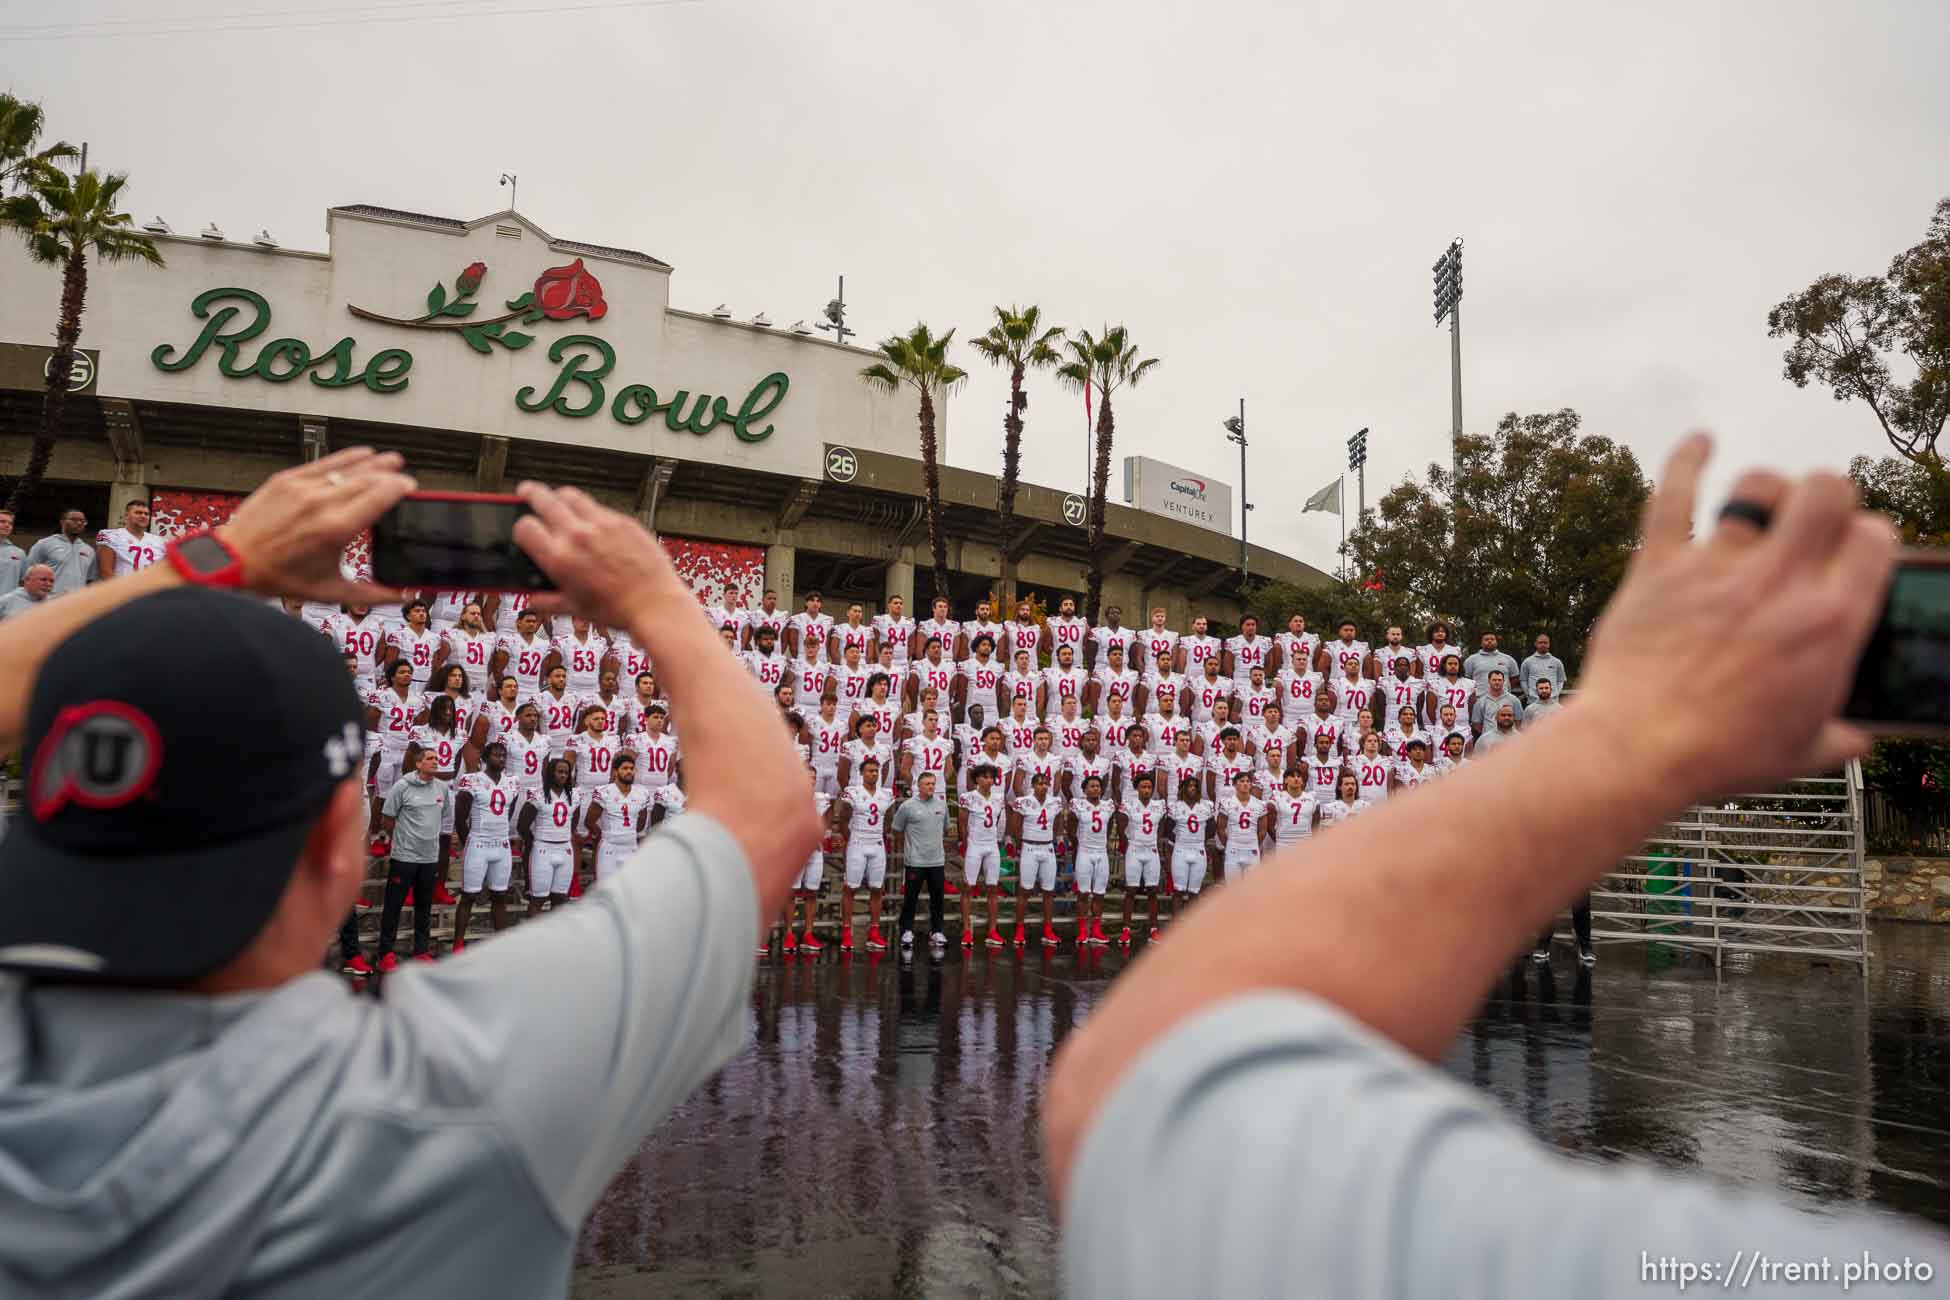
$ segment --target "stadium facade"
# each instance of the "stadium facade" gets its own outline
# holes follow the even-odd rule
[[[577,485],[657,528],[699,588],[779,589],[783,604],[812,589],[877,606],[896,592],[913,601],[916,569],[929,564],[913,395],[880,395],[857,378],[872,353],[822,338],[802,323],[765,324],[671,306],[672,266],[643,252],[556,238],[512,210],[468,221],[358,204],[328,210],[326,252],[286,249],[265,240],[159,233],[168,266],[91,266],[81,359],[46,490],[20,526],[21,538],[52,529],[54,509],[73,500],[107,525],[130,499],[151,498],[163,530],[214,520],[271,472],[337,446],[363,442],[401,451],[425,488],[494,491],[528,477]],[[995,544],[995,477],[944,465],[945,524],[959,612],[1013,566],[1019,587],[1047,594],[1081,591],[1085,557],[1081,485],[1024,485],[1017,501],[1022,534],[1010,557]],[[1225,620],[1237,613],[1238,545],[1220,531],[1112,504],[1106,599],[1130,610],[1162,603],[1181,627],[1194,609]],[[0,254],[0,475],[20,473],[36,426],[60,289],[59,268],[33,265],[13,241]],[[1306,585],[1328,577],[1286,555],[1251,547],[1251,573]],[[945,459],[951,426],[970,414],[943,402],[937,413]]]

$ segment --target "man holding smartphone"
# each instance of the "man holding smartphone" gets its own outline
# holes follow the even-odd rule
[[[0,750],[25,752],[29,796],[0,850],[0,1234],[0,1289],[40,1295],[381,1294],[564,1296],[579,1224],[618,1168],[665,1115],[744,1043],[759,918],[775,918],[820,836],[809,780],[763,693],[719,643],[660,547],[637,523],[575,490],[523,485],[533,515],[513,535],[562,591],[537,600],[628,631],[657,658],[660,682],[686,714],[687,811],[636,849],[630,866],[580,902],[447,962],[402,968],[375,1000],[318,967],[365,877],[361,710],[337,648],[260,597],[372,602],[401,596],[345,580],[339,551],[412,488],[396,456],[353,447],[273,476],[218,530],[172,541],[163,563],[39,606],[0,625]],[[220,710],[247,729],[251,762],[213,753],[207,719]],[[427,1252],[427,1242],[461,1240],[466,1249]]]
[[[1047,1167],[1065,1221],[1064,1288],[1070,1296],[1285,1294],[1301,1278],[1312,1293],[1339,1296],[1643,1296],[1646,1254],[1724,1261],[1750,1257],[1950,1261],[1950,1243],[1930,1230],[1862,1212],[1820,1216],[1641,1168],[1569,1162],[1538,1142],[1492,1100],[1430,1067],[1541,927],[1683,805],[1832,768],[1866,748],[1867,734],[1837,716],[1897,558],[1889,522],[1860,510],[1854,487],[1840,476],[1744,475],[1719,522],[1692,541],[1693,502],[1708,443],[1700,436],[1683,442],[1645,513],[1642,546],[1594,635],[1577,705],[1523,740],[1276,856],[1174,925],[1169,942],[1138,960],[1057,1054],[1043,1111]],[[1128,1207],[1167,1201],[1189,1209],[1167,1234]],[[1642,684],[1657,680],[1664,708],[1647,718]],[[1777,1276],[1756,1290],[1788,1295]]]

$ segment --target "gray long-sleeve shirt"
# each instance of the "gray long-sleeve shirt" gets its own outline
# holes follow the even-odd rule
[[[1562,696],[1566,685],[1566,671],[1562,660],[1554,655],[1533,653],[1525,658],[1520,667],[1517,685],[1526,699],[1534,700],[1536,696],[1535,683],[1540,680],[1552,681],[1554,696]]]
[[[903,836],[903,857],[908,868],[931,868],[945,865],[944,833],[949,810],[945,798],[938,792],[931,800],[923,800],[916,796],[904,800],[894,814],[890,824],[891,829]]]
[[[79,539],[71,540],[62,534],[56,533],[37,540],[27,553],[23,568],[46,563],[55,572],[51,595],[60,595],[81,589],[95,577],[95,559],[93,546]]]
[[[1479,693],[1487,690],[1489,674],[1493,671],[1502,671],[1505,675],[1506,687],[1514,692],[1517,685],[1518,665],[1515,659],[1502,650],[1487,653],[1479,651],[1468,656],[1462,663],[1462,674],[1474,679]]]
[[[649,837],[633,861],[576,904],[432,966],[409,966],[386,978],[382,999],[355,995],[339,977],[314,972],[267,991],[224,995],[35,984],[0,975],[0,1295],[48,1298],[248,1295],[273,1300],[376,1295],[564,1297],[580,1225],[620,1164],[676,1105],[746,1041],[758,906],[749,867],[735,839],[709,815],[693,814]]]
[[[1239,1300],[1305,1294],[1359,1300],[1405,1297],[1637,1299],[1678,1292],[1677,1275],[1658,1276],[1665,1259],[1736,1270],[1739,1296],[1834,1294],[1847,1261],[1927,1261],[1940,1277],[1950,1261],[1950,1239],[1919,1223],[1854,1210],[1822,1215],[1641,1166],[1574,1163],[1539,1143],[1482,1094],[1457,1083],[1317,998],[1261,992],[1232,998],[1190,1019],[1154,1043],[1113,1088],[1079,1147],[1064,1201],[1063,1290],[1067,1297],[1210,1296]],[[1756,1251],[1776,1261],[1832,1259],[1837,1281],[1813,1287],[1751,1273]],[[1929,1285],[1858,1286],[1856,1294],[1923,1295]],[[1166,1231],[1148,1207],[1172,1206]],[[1693,1286],[1712,1291],[1722,1284],[1694,1275]]]

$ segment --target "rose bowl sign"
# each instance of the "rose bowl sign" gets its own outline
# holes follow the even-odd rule
[[[264,295],[243,287],[220,287],[201,292],[190,302],[190,314],[204,324],[187,345],[159,344],[150,354],[151,365],[164,372],[188,371],[211,358],[222,377],[285,385],[301,379],[323,390],[361,387],[377,395],[407,390],[415,358],[411,350],[397,346],[368,351],[351,335],[318,347],[291,336],[258,341],[271,330],[272,307]],[[667,385],[663,391],[646,383],[617,384],[612,378],[618,359],[614,347],[600,335],[566,332],[553,337],[544,353],[554,372],[548,386],[523,385],[511,397],[519,411],[585,418],[605,413],[618,424],[635,427],[660,414],[668,430],[703,435],[724,424],[743,443],[761,442],[775,431],[767,419],[785,399],[791,382],[781,370],[756,378],[734,407],[729,397]],[[472,261],[451,282],[437,281],[425,296],[423,313],[398,315],[348,303],[347,312],[359,320],[430,336],[444,335],[481,356],[521,351],[539,340],[530,329],[580,320],[601,321],[610,311],[598,277],[580,259],[544,270],[527,290],[481,317],[478,296],[490,272],[485,262]]]
[[[1231,486],[1151,458],[1132,456],[1124,460],[1124,499],[1139,510],[1171,516],[1219,532],[1230,532],[1232,519]]]

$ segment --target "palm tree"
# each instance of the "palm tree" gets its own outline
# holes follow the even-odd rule
[[[919,428],[935,594],[945,598],[949,596],[946,541],[941,522],[940,469],[935,423],[934,394],[951,392],[967,380],[967,372],[945,359],[954,334],[953,328],[936,338],[925,323],[918,323],[905,335],[895,335],[883,340],[878,349],[884,360],[863,368],[861,378],[875,388],[892,393],[905,383],[919,394]]]
[[[87,287],[87,258],[91,251],[100,262],[143,261],[160,267],[164,261],[153,240],[134,227],[131,216],[117,208],[127,175],[83,171],[73,177],[49,168],[34,185],[33,192],[6,200],[6,223],[22,230],[34,261],[62,267],[62,287],[54,353],[49,362],[40,430],[35,435],[26,469],[10,495],[6,508],[17,513],[42,481],[63,423],[70,371],[80,333]]]
[[[969,340],[972,346],[994,365],[1009,368],[1011,395],[1004,423],[1003,471],[998,488],[998,541],[1001,558],[1000,610],[1013,610],[1015,565],[1010,558],[1014,535],[1014,505],[1019,482],[1024,409],[1028,399],[1023,385],[1027,370],[1056,367],[1062,359],[1058,348],[1065,334],[1059,326],[1040,330],[1040,307],[994,307],[995,322],[984,335]]]
[[[1112,396],[1117,389],[1135,385],[1159,363],[1156,358],[1139,358],[1137,348],[1130,343],[1126,326],[1105,327],[1100,338],[1084,330],[1065,342],[1071,360],[1057,369],[1057,376],[1067,387],[1088,393],[1094,388],[1099,400],[1096,422],[1096,451],[1089,515],[1089,568],[1087,572],[1086,620],[1093,625],[1097,622],[1102,590],[1106,503],[1114,428]]]
[[[0,91],[0,195],[13,194],[31,188],[34,183],[54,170],[54,163],[76,159],[80,150],[64,141],[40,149],[36,148],[44,123],[41,106]]]

